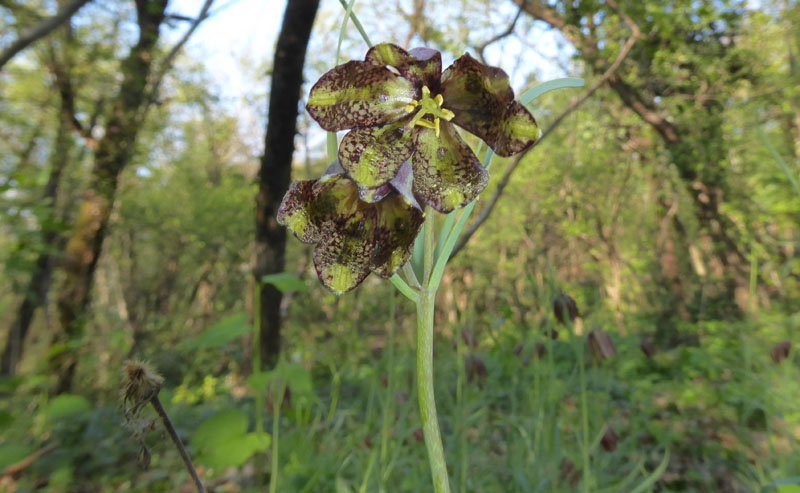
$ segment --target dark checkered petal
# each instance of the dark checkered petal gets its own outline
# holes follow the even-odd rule
[[[405,107],[417,97],[418,91],[410,81],[394,73],[385,67],[369,62],[351,61],[334,68],[322,76],[312,88],[306,108],[311,116],[327,131],[337,131],[347,129],[383,125],[397,120],[407,115]]]
[[[469,147],[461,138],[454,127],[447,122],[441,122],[441,133],[437,139],[434,129],[423,128],[416,132],[416,151],[412,159],[413,173],[413,191],[420,201],[443,213],[448,213],[471,202],[488,184],[488,174]]]
[[[441,87],[445,107],[456,114],[452,122],[483,139],[498,155],[506,157],[523,151],[533,144],[540,134],[536,121],[527,109],[514,99],[514,94],[507,75],[503,70],[481,64],[466,53],[457,60],[443,73]]]
[[[310,180],[308,181],[297,181],[292,184],[284,197],[279,209],[277,219],[279,224],[286,226],[301,241],[307,243],[314,243],[319,241],[319,229],[315,222],[310,215],[309,206],[313,197],[313,187],[316,180]]]
[[[376,65],[393,67],[405,78],[412,82],[415,87],[427,86],[433,91],[438,90],[442,67],[441,55],[438,51],[426,48],[416,48],[408,52],[394,44],[384,43],[375,46],[368,51],[365,60]]]
[[[398,269],[408,261],[412,253],[414,241],[424,221],[423,213],[408,200],[398,193],[392,193],[376,204],[377,212],[377,224],[375,242],[376,247],[372,263],[372,271],[385,278],[391,277]]]
[[[319,218],[320,240],[314,251],[314,264],[321,282],[335,294],[341,294],[355,288],[369,275],[371,263],[375,249],[375,236],[377,217],[375,206],[360,200],[356,184],[344,175],[336,175],[323,178],[314,184],[313,199],[309,207],[311,217]]]
[[[339,148],[339,160],[350,177],[357,182],[360,187],[375,187],[385,184],[394,177],[402,163],[409,159],[413,151],[413,137],[414,129],[407,128],[405,124],[410,117],[386,125],[356,129],[346,134]]]

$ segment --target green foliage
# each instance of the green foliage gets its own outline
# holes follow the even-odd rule
[[[308,290],[307,286],[298,276],[287,273],[280,273],[276,274],[271,274],[262,277],[262,283],[274,285],[278,290],[284,293],[295,291],[302,292]]]
[[[250,332],[252,328],[248,321],[250,315],[245,312],[239,312],[224,318],[208,327],[195,339],[187,341],[183,346],[187,350],[202,348],[216,348],[221,347],[237,339]]]
[[[199,463],[215,469],[221,470],[227,467],[237,467],[243,465],[254,453],[266,451],[270,444],[270,436],[265,433],[247,433],[248,416],[242,411],[237,409],[224,409],[202,423],[194,434],[192,443],[199,453],[197,459]]]

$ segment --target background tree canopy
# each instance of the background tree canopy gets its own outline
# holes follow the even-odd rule
[[[800,359],[796,356],[800,310],[800,2],[674,1],[417,0],[184,2],[163,0],[0,1],[0,486],[0,491],[191,491],[192,481],[150,407],[127,420],[119,400],[124,362],[145,359],[164,377],[159,396],[209,491],[320,491],[428,491],[430,484],[414,391],[414,307],[388,283],[372,275],[355,291],[336,298],[317,281],[309,247],[286,235],[274,216],[290,180],[316,179],[328,165],[325,135],[303,109],[311,84],[343,60],[362,59],[367,47],[353,21],[341,28],[348,3],[371,41],[441,50],[445,67],[465,52],[508,73],[516,94],[555,77],[583,77],[586,86],[547,93],[529,106],[546,137],[520,158],[494,159],[489,183],[441,284],[436,315],[435,363],[440,422],[454,491],[800,491]],[[568,323],[566,295],[574,300],[580,316]],[[474,149],[478,138],[461,132]]]

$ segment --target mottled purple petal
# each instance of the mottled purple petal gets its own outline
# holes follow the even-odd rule
[[[359,188],[359,196],[361,200],[367,202],[371,203],[375,203],[380,201],[390,193],[392,189],[388,183],[377,187],[369,188]]]
[[[398,120],[407,114],[404,108],[418,96],[418,91],[409,80],[393,73],[388,69],[370,62],[351,61],[334,68],[322,76],[312,88],[307,106],[310,115],[327,131],[337,131],[346,129],[381,125]]]
[[[484,65],[472,58],[469,54],[465,54],[454,62],[443,74],[441,88],[445,107],[456,115],[451,121],[483,139],[498,155],[506,157],[521,152],[533,144],[540,134],[536,121],[527,109],[515,100],[507,74],[501,69]]]
[[[390,43],[383,43],[373,47],[367,52],[366,61],[382,66],[388,65],[394,67],[405,78],[409,80],[419,89],[425,84],[433,91],[438,90],[439,82],[441,75],[441,55],[438,51],[426,48],[416,48],[410,52]]]
[[[413,186],[415,195],[424,203],[443,213],[447,213],[472,201],[488,184],[488,173],[481,165],[470,148],[461,138],[449,122],[441,122],[441,136],[437,137],[433,129],[422,128],[416,134],[416,151],[412,160],[414,177]]]
[[[352,130],[344,137],[339,148],[339,159],[343,167],[352,179],[356,181],[360,187],[375,187],[386,183],[394,177],[403,162],[408,160],[413,150],[413,129],[406,128],[407,118],[396,122],[381,126],[363,128]]]
[[[422,208],[417,201],[413,194],[413,169],[410,162],[406,161],[402,165],[393,179],[389,183],[404,199],[408,203],[422,212]]]
[[[423,213],[397,193],[393,193],[377,204],[378,216],[375,240],[376,247],[372,264],[372,270],[379,275],[386,278],[390,277],[404,264],[408,261],[412,253],[414,241],[423,222]]]
[[[314,187],[314,199],[310,208],[312,216],[320,218],[320,241],[314,251],[314,263],[321,282],[335,294],[341,294],[354,288],[369,274],[375,246],[375,232],[377,217],[375,206],[359,200],[357,185],[344,175],[338,175],[318,181]]]
[[[308,181],[297,181],[292,184],[284,197],[279,209],[277,219],[279,224],[286,226],[301,241],[307,243],[314,243],[319,241],[319,229],[310,215],[310,210],[309,206],[313,198],[313,188],[316,180],[310,180]]]

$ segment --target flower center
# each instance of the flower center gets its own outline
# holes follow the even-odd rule
[[[404,108],[406,112],[411,113],[419,109],[407,126],[412,127],[416,125],[427,128],[434,128],[436,137],[440,136],[440,118],[449,121],[455,116],[452,111],[442,108],[443,102],[443,96],[439,94],[432,98],[428,86],[422,86],[422,99],[418,101],[413,101]],[[427,114],[433,116],[433,121],[424,118]]]

